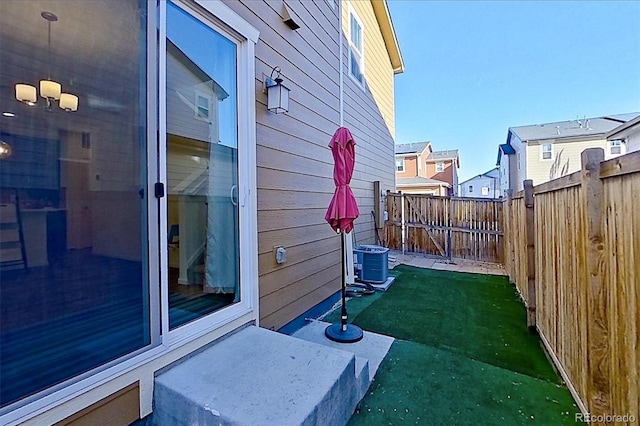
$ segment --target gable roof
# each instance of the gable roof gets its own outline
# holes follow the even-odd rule
[[[435,161],[449,159],[457,159],[459,155],[457,150],[442,150],[440,151],[434,151],[430,153],[430,154],[427,158],[428,161]]]
[[[557,122],[515,127],[509,128],[509,132],[514,133],[521,141],[525,142],[533,140],[556,139],[580,137],[591,137],[605,134],[615,128],[637,116],[639,113],[622,114],[576,120],[563,121]]]
[[[513,147],[511,145],[507,144],[501,144],[500,146],[499,144],[499,149],[497,161],[496,165],[500,166],[501,157],[503,154],[506,155],[515,155],[515,151]]]
[[[441,151],[437,151],[431,152],[429,156],[427,157],[427,161],[433,161],[454,160],[456,168],[460,168],[460,162],[459,157],[458,150],[443,150]]]
[[[405,144],[395,144],[395,154],[410,154],[414,153],[417,154],[422,152],[430,144],[429,140],[425,142],[421,142]]]
[[[498,168],[493,168],[493,169],[475,176],[462,182],[460,182],[460,186],[461,185],[468,182],[478,178],[484,177],[493,178],[499,178],[499,175]]]
[[[396,75],[404,72],[404,64],[400,50],[399,44],[396,35],[390,13],[388,9],[387,0],[371,0],[371,2],[375,16],[381,31],[393,70]]]
[[[640,130],[639,126],[640,122],[640,114],[637,117],[615,128],[609,132],[606,136],[607,140],[621,139],[626,137],[635,130]]]

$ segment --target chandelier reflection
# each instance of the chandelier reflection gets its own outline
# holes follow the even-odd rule
[[[58,17],[51,12],[43,11],[40,15],[48,22],[48,57],[49,71],[47,79],[39,81],[40,96],[46,100],[46,108],[50,110],[54,102],[58,100],[58,106],[65,111],[77,111],[78,107],[78,96],[68,93],[62,93],[61,83],[51,80],[50,63],[51,65],[51,23],[58,21]],[[37,102],[37,88],[30,84],[15,84],[15,96],[17,100],[31,106],[35,106]]]
[[[3,159],[8,157],[11,156],[12,152],[12,148],[11,147],[7,142],[0,140],[0,159]]]

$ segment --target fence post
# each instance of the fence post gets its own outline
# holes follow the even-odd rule
[[[583,151],[581,157],[582,167],[581,188],[587,239],[585,249],[586,261],[587,322],[587,343],[588,387],[587,404],[591,414],[603,414],[612,413],[610,357],[608,347],[608,337],[609,331],[607,313],[609,302],[609,296],[604,284],[605,252],[603,233],[604,203],[603,183],[600,177],[600,164],[604,159],[604,150],[600,148],[591,148]]]
[[[391,249],[391,242],[390,227],[388,222],[393,220],[392,214],[393,210],[391,210],[390,203],[390,197],[391,191],[387,188],[384,205],[384,210],[381,212],[383,216],[383,224],[384,246]],[[384,220],[384,214],[386,213],[387,220]]]
[[[451,196],[448,199],[449,203],[448,217],[448,221],[447,244],[447,249],[448,261],[452,263],[452,247],[451,228],[453,225],[453,214],[454,210],[453,205],[454,202]]]
[[[403,193],[399,191],[401,196],[401,229],[402,251],[403,256],[405,253],[406,236],[405,235],[406,230],[405,223],[405,198]]]
[[[504,262],[510,282],[515,283],[515,279],[513,263],[514,263],[512,251],[513,239],[515,236],[512,227],[514,219],[512,209],[512,191],[507,189],[506,210],[509,214],[503,214],[503,225],[504,233],[503,237],[504,243]],[[506,223],[510,220],[509,224]]]
[[[526,226],[527,270],[527,325],[532,332],[536,330],[536,294],[535,271],[536,264],[535,253],[535,224],[534,205],[533,180],[524,180],[524,198],[526,210],[525,219]]]

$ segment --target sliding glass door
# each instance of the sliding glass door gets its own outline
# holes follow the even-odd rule
[[[174,3],[168,3],[166,11],[166,96],[167,128],[166,139],[168,252],[169,274],[169,329],[174,328],[202,317],[240,300],[239,269],[238,149],[237,112],[237,45],[203,20],[199,19]]]
[[[0,193],[0,402],[3,407],[133,353],[151,344],[147,203],[147,60],[146,1],[121,0],[115,8],[112,1],[98,0],[88,2],[45,0],[37,2],[0,1],[0,113],[0,142]]]
[[[38,406],[45,396],[56,392],[56,403],[68,397],[75,384],[90,389],[126,370],[141,368],[153,357],[161,357],[179,346],[208,333],[211,341],[233,328],[257,319],[257,229],[255,183],[255,141],[254,48],[259,33],[222,3],[132,0],[41,0],[17,2],[0,1],[0,242],[0,416],[24,405]],[[226,27],[225,21],[233,22],[237,28]]]

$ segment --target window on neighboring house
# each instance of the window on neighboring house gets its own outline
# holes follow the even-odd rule
[[[196,118],[198,118],[205,121],[209,121],[210,115],[210,106],[211,98],[201,93],[196,92],[195,97],[195,104],[196,108],[195,109]]]
[[[553,145],[550,143],[546,143],[541,145],[541,159],[544,160],[549,160],[553,159]]]
[[[619,155],[624,154],[624,147],[621,140],[615,140],[609,142],[609,147],[610,155]]]
[[[491,188],[487,187],[482,187],[481,190],[481,194],[484,195],[489,195],[489,189]]]
[[[396,171],[401,172],[405,171],[404,170],[405,165],[404,162],[404,158],[398,158],[400,159],[396,159]]]
[[[355,79],[360,85],[364,86],[364,51],[363,28],[361,21],[357,16],[353,10],[350,10],[350,18],[349,57],[349,69],[351,77]]]
[[[521,168],[521,163],[520,165],[521,160],[521,156],[520,153],[518,153],[516,154],[517,162],[517,169],[520,170]]]
[[[443,172],[445,167],[443,162],[437,162],[436,165],[436,172]]]
[[[473,192],[473,185],[469,185],[468,188],[468,192],[471,193]]]

